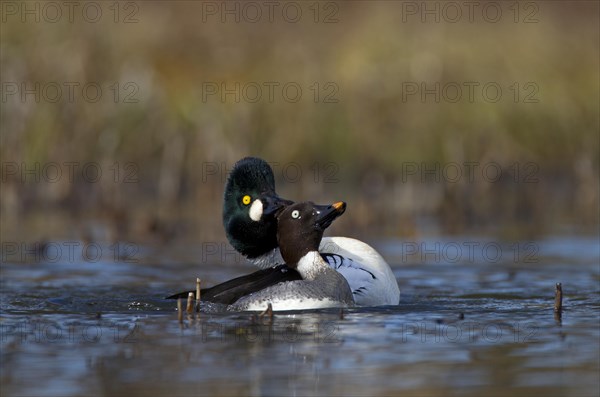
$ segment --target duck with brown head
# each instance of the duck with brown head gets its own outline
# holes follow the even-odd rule
[[[229,307],[229,310],[263,310],[271,303],[273,310],[296,310],[332,307],[345,307],[354,305],[352,292],[345,278],[326,263],[318,251],[325,229],[339,216],[345,212],[346,204],[342,202],[336,203],[324,209],[310,202],[303,202],[291,205],[283,209],[277,216],[278,225],[277,234],[277,241],[283,258],[287,266],[297,271],[301,275],[302,280],[284,282],[267,288],[242,298]]]

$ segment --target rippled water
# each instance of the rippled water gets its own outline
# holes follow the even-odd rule
[[[183,289],[191,289],[197,275],[208,285],[255,270],[242,263],[197,265],[198,247],[174,248],[171,252],[147,246],[139,252],[137,264],[105,258],[94,262],[81,260],[80,253],[51,263],[41,260],[25,263],[6,261],[2,264],[1,333],[2,395],[225,395],[240,394],[263,395],[534,395],[595,396],[599,395],[600,325],[600,250],[597,237],[556,237],[534,242],[504,243],[465,238],[461,239],[432,239],[417,242],[381,241],[376,246],[392,265],[402,291],[401,305],[394,307],[276,313],[272,319],[245,313],[230,313],[203,303],[201,313],[177,322],[176,304],[161,297]],[[553,313],[555,282],[563,283],[564,309],[561,319]]]

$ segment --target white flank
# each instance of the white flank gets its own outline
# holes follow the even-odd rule
[[[348,306],[340,302],[329,299],[321,299],[323,300],[308,298],[286,299],[279,300],[276,298],[265,303],[251,303],[243,310],[250,311],[264,311],[270,302],[274,311],[306,310],[311,309],[329,308],[336,307],[344,307]]]

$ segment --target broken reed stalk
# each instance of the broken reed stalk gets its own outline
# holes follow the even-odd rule
[[[180,324],[183,323],[183,319],[182,304],[181,298],[178,298],[177,301],[178,319],[178,321]]]
[[[187,301],[186,312],[189,314],[193,313],[193,308],[194,294],[191,292],[189,292]]]
[[[201,280],[200,278],[196,278],[196,312],[199,312],[200,310],[201,291]]]
[[[562,291],[562,285],[561,283],[557,283],[555,287],[555,297],[554,308],[554,312],[559,313],[563,312],[562,311],[562,300],[563,296]]]
[[[261,313],[260,313],[259,317],[261,318],[266,315],[268,316],[271,321],[273,318],[273,313],[272,304],[268,302],[268,306],[266,310]]]

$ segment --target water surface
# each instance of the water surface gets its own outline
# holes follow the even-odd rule
[[[416,243],[380,240],[376,246],[392,265],[402,291],[400,306],[277,313],[271,318],[250,313],[230,313],[217,306],[203,303],[201,312],[178,322],[175,303],[162,297],[192,287],[196,276],[209,285],[255,270],[250,265],[234,262],[197,264],[198,246],[173,249],[142,247],[133,262],[107,255],[95,261],[83,260],[80,252],[50,262],[43,256],[23,263],[7,260],[2,265],[1,332],[2,395],[70,396],[83,395],[370,395],[522,395],[595,396],[599,394],[600,326],[599,247],[597,237],[555,237],[538,241],[502,242],[472,238],[423,240]],[[554,285],[561,281],[565,293],[563,316],[554,315]]]

